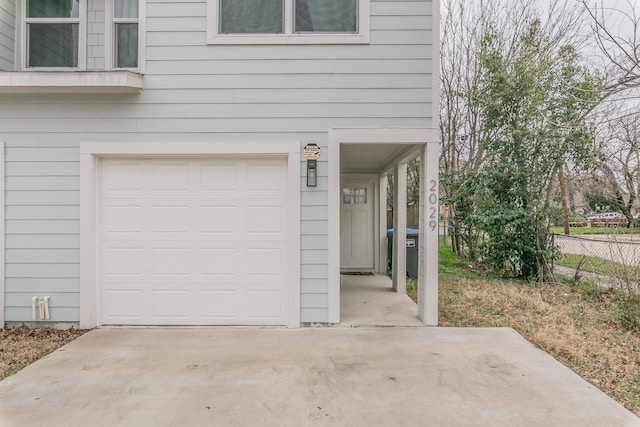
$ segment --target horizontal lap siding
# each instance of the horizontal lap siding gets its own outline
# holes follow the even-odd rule
[[[15,27],[16,23],[15,16],[15,0],[3,0],[0,4],[0,71],[13,71],[15,68]]]
[[[106,13],[104,0],[87,0],[87,65],[87,70],[105,70],[105,25]]]
[[[6,143],[7,235],[7,320],[30,320],[30,296],[49,290],[56,320],[77,320],[78,267],[79,185],[78,147],[80,142],[205,141],[215,143],[242,141],[300,141],[301,147],[312,140],[322,146],[322,155],[318,165],[318,188],[306,188],[306,161],[300,160],[301,206],[301,322],[327,322],[328,200],[327,130],[336,127],[431,127],[433,67],[431,1],[371,1],[371,41],[370,45],[250,46],[206,45],[206,1],[147,1],[146,68],[143,93],[134,95],[120,94],[0,95],[0,139]],[[92,0],[94,9],[100,9],[99,1]]]
[[[6,321],[31,321],[31,300],[32,296],[50,296],[52,319],[56,321],[76,321],[79,311],[79,197],[78,148],[56,145],[54,139],[47,138],[50,143],[44,147],[33,147],[11,144],[11,137],[5,137],[7,141],[6,154],[6,234],[5,238],[6,252],[5,286],[6,298]]]

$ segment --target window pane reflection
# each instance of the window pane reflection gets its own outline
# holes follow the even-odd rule
[[[348,188],[343,188],[343,204],[367,204],[367,188],[352,188],[346,187]]]

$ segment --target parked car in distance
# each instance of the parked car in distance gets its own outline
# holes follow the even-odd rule
[[[612,218],[620,218],[624,216],[621,213],[617,212],[605,212],[597,214],[587,217],[587,219],[591,220],[591,219]]]

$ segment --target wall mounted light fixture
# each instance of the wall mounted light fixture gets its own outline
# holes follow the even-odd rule
[[[309,142],[304,146],[302,150],[302,154],[307,161],[307,187],[317,187],[317,161],[320,157],[321,150],[319,145],[314,142]]]
[[[317,185],[317,161],[315,160],[307,160],[307,187],[316,187]]]

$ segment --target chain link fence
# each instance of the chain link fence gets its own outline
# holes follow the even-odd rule
[[[561,254],[554,262],[553,268],[554,274],[572,277],[578,280],[591,280],[600,285],[616,288],[628,293],[636,293],[640,291],[640,235],[618,234],[614,232],[608,234],[584,236],[576,236],[560,234],[553,234],[553,242]]]

